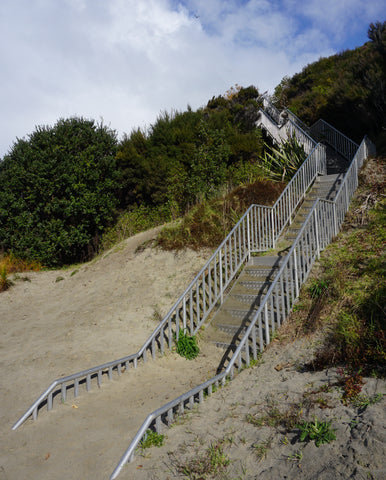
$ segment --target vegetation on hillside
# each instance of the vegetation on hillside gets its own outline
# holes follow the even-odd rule
[[[328,326],[328,333],[311,366],[318,369],[330,366],[344,366],[343,380],[349,385],[354,395],[354,386],[360,384],[360,376],[366,374],[385,375],[386,355],[386,309],[385,305],[386,291],[386,217],[385,213],[386,201],[383,194],[386,186],[386,158],[378,158],[368,161],[360,174],[360,186],[354,198],[341,232],[335,241],[322,253],[316,277],[306,285],[293,314],[292,319],[301,331],[307,332]]]
[[[355,141],[359,143],[366,134],[375,141],[379,152],[386,152],[386,21],[370,24],[368,32],[369,42],[354,50],[347,50],[327,58],[322,58],[318,61],[304,67],[302,71],[290,78],[286,76],[275,90],[276,103],[278,107],[287,107],[303,120],[310,125],[321,118],[330,123]]]

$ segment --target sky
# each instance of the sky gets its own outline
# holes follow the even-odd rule
[[[386,0],[69,0],[0,0],[0,71],[1,75],[0,102],[0,159],[9,152],[18,138],[28,138],[38,125],[54,125],[58,119],[75,116],[94,119],[116,131],[119,138],[137,128],[147,129],[161,112],[184,111],[189,104],[194,110],[205,105],[214,96],[222,95],[235,84],[245,87],[254,85],[262,92],[272,93],[284,76],[292,76],[308,64],[324,57],[363,45],[367,40],[367,32],[370,22],[386,20]]]

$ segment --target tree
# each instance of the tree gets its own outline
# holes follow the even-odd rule
[[[116,194],[119,185],[115,159],[117,144],[116,133],[102,124],[98,125],[92,120],[74,117],[69,119],[61,119],[53,126],[40,126],[26,139],[18,139],[9,153],[0,165],[0,249],[12,252],[18,256],[39,261],[48,266],[57,266],[89,258],[96,250],[100,233],[113,218],[117,203]]]
[[[386,56],[386,20],[382,23],[378,21],[374,23],[370,23],[367,36],[372,42],[376,50],[382,55],[385,60]]]

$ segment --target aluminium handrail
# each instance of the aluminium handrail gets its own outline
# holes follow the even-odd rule
[[[348,160],[351,160],[359,147],[359,145],[327,122],[321,119],[320,119],[310,127],[310,131],[319,139],[324,139],[328,143],[338,152]]]

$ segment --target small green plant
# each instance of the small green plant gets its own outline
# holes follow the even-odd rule
[[[305,421],[298,425],[298,428],[301,430],[300,441],[304,441],[308,438],[315,441],[316,446],[319,447],[321,444],[328,443],[336,439],[335,430],[337,429],[331,429],[331,425],[332,421],[326,421],[320,422],[315,416],[314,422],[309,422]]]
[[[199,480],[207,478],[207,476],[218,475],[225,471],[226,468],[230,463],[228,455],[224,453],[221,441],[215,444],[211,444],[201,457],[195,458],[187,463],[178,465],[178,471],[189,478],[195,480]]]
[[[382,400],[383,396],[381,393],[380,393],[370,396],[364,394],[362,395],[358,395],[353,401],[353,405],[359,408],[364,409],[371,405],[378,403]]]
[[[268,426],[277,428],[282,427],[285,433],[290,431],[297,425],[300,420],[302,413],[302,404],[293,404],[289,406],[286,410],[281,411],[278,407],[271,403],[268,407],[268,409],[266,413],[260,416],[248,414],[246,420],[250,423],[258,427]]]
[[[303,454],[302,450],[299,450],[299,451],[293,454],[288,456],[287,458],[288,460],[292,460],[300,463],[303,457]]]
[[[140,443],[140,448],[145,449],[150,448],[154,446],[156,447],[160,447],[164,445],[165,437],[165,435],[161,434],[149,429],[147,431],[145,436]]]
[[[309,292],[311,296],[313,299],[317,299],[321,297],[324,294],[328,287],[328,283],[324,280],[320,280],[314,279],[309,288]]]
[[[265,457],[268,451],[271,446],[271,439],[269,439],[261,443],[256,443],[252,445],[253,448],[258,458],[259,462],[261,462]]]
[[[199,348],[197,344],[197,338],[193,335],[191,336],[184,331],[180,331],[178,341],[175,337],[176,345],[176,350],[179,355],[184,357],[189,360],[195,359],[199,353]]]

